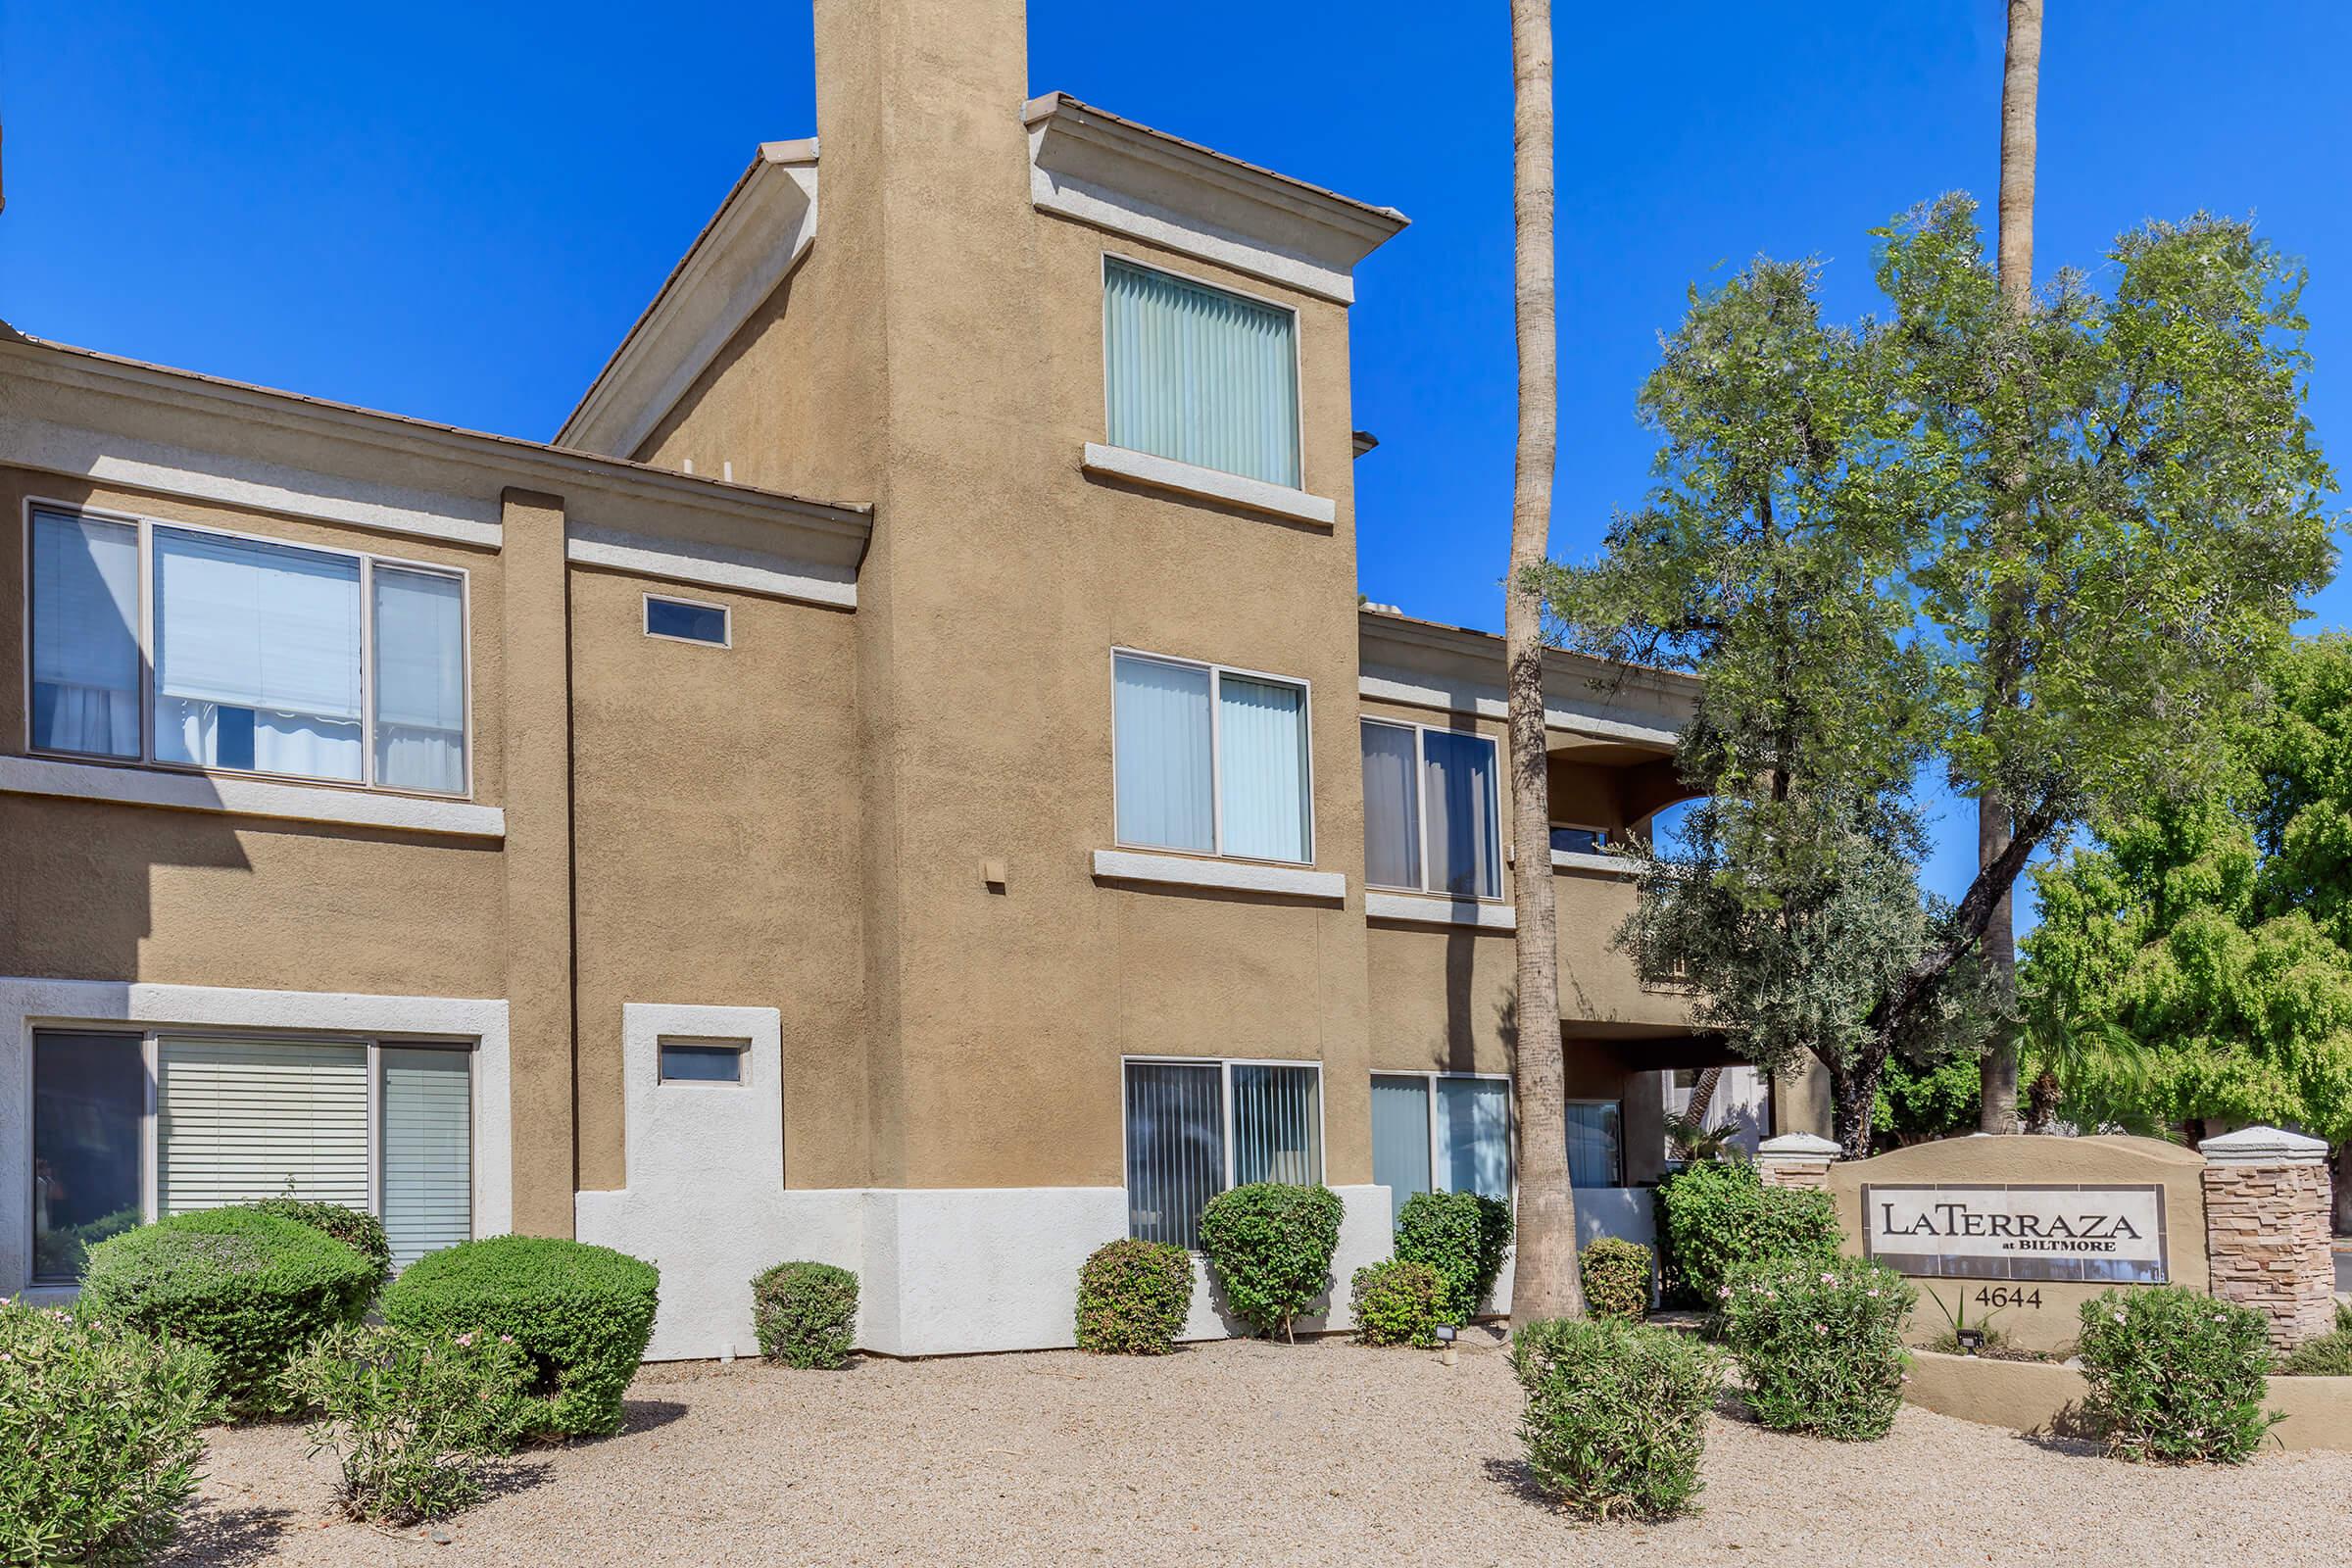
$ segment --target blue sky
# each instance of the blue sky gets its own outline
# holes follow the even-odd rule
[[[813,129],[809,20],[805,4],[412,4],[368,9],[82,0],[0,9],[8,209],[0,218],[0,316],[37,335],[509,434],[549,435],[761,140]],[[1761,253],[1821,258],[1834,313],[1868,308],[1868,226],[1946,188],[1994,191],[2001,43],[2000,0],[1560,9],[1558,115],[1562,429],[1554,553],[1589,553],[1615,508],[1641,498],[1653,443],[1633,418],[1633,396],[1686,294]],[[1384,441],[1357,468],[1362,586],[1370,596],[1442,620],[1498,627],[1511,464],[1509,80],[1504,7],[1200,1],[1174,26],[1165,8],[1031,0],[1031,81],[1410,215],[1414,225],[1365,265],[1352,327],[1356,422]],[[2325,442],[2352,421],[2352,103],[2341,90],[2352,7],[2252,0],[2222,10],[2191,0],[2086,5],[2052,6],[2042,79],[2037,270],[2093,262],[2118,228],[2203,209],[2245,215],[2313,269],[2314,414]],[[1951,815],[1929,881],[1956,894],[1973,858],[1973,822]],[[2352,621],[2352,587],[2319,598],[2313,625]]]

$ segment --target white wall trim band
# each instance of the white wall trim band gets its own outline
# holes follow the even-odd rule
[[[1630,878],[1639,874],[1635,863],[1623,858],[1600,854],[1553,850],[1550,855],[1550,862],[1555,871],[1566,870]]]
[[[1365,901],[1366,918],[1405,923],[1464,926],[1485,930],[1516,931],[1515,909],[1512,905],[1438,896],[1367,890]]]
[[[1467,688],[1367,673],[1359,677],[1359,694],[1362,698],[1501,720],[1507,718],[1507,706],[1499,687]],[[1678,731],[1664,726],[1569,709],[1547,701],[1544,719],[1547,728],[1603,739],[1619,740],[1670,749],[1678,742]]]
[[[1246,861],[1206,859],[1174,855],[1115,850],[1093,851],[1093,875],[1100,880],[1152,883],[1281,895],[1337,902],[1347,897],[1346,874]]]
[[[1293,488],[1118,447],[1090,442],[1084,448],[1081,467],[1090,474],[1125,479],[1190,495],[1222,502],[1319,526],[1331,526],[1337,517],[1334,501]]]
[[[654,538],[574,522],[567,529],[566,556],[573,564],[621,570],[641,575],[835,608],[855,609],[858,600],[855,566],[836,567],[703,541]]]
[[[504,808],[465,802],[283,783],[261,779],[77,763],[24,757],[0,757],[0,794],[28,795],[277,819],[408,830],[464,837],[504,838]]]
[[[0,1295],[14,1294],[27,1283],[30,1267],[32,1035],[35,1027],[178,1027],[458,1038],[474,1040],[473,1232],[477,1237],[504,1234],[513,1226],[512,1101],[508,1003],[498,1000],[264,990],[128,982],[0,977]]]

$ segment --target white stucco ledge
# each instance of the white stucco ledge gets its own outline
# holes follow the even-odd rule
[[[275,819],[411,830],[445,835],[504,839],[504,808],[458,801],[282,783],[268,780],[84,764],[30,758],[0,758],[0,794],[31,795]]]
[[[1343,901],[1348,891],[1346,874],[1255,862],[1197,858],[1183,856],[1119,850],[1099,850],[1093,853],[1093,875],[1099,880],[1147,883],[1280,895],[1335,902]]]
[[[1841,1153],[1841,1147],[1834,1141],[1817,1135],[1799,1132],[1782,1135],[1762,1142],[1758,1147],[1758,1159],[1807,1160],[1838,1159]]]
[[[1081,467],[1089,474],[1120,478],[1201,498],[1218,501],[1318,526],[1332,526],[1336,519],[1336,502],[1297,489],[1128,449],[1089,442],[1085,445]]]
[[[1554,871],[1571,871],[1626,877],[1637,875],[1636,863],[1626,858],[1601,854],[1554,850],[1549,857]]]
[[[1516,931],[1516,911],[1511,905],[1449,897],[1367,890],[1364,909],[1368,919],[1406,923],[1462,926],[1494,931]]]
[[[2326,1141],[2272,1127],[2258,1125],[2201,1141],[2196,1148],[2212,1164],[2300,1165],[2325,1163],[2329,1149]]]

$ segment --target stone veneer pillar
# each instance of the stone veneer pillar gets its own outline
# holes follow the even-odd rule
[[[1827,1191],[1830,1165],[1840,1156],[1840,1147],[1833,1141],[1811,1134],[1791,1133],[1764,1141],[1758,1148],[1757,1163],[1762,1181],[1768,1186],[1820,1191]]]
[[[2212,1291],[2217,1297],[2255,1308],[2269,1318],[2273,1344],[2286,1348],[2330,1330],[2333,1318],[2333,1269],[2329,1234],[2329,1179],[2325,1142],[2269,1127],[2255,1127],[2205,1140],[2197,1146],[2208,1161],[2203,1177]]]

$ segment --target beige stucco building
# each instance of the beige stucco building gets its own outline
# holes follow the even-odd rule
[[[1190,1240],[1200,1200],[1234,1180],[1322,1179],[1348,1201],[1339,1274],[1388,1250],[1393,1202],[1425,1186],[1510,1187],[1511,867],[1502,854],[1499,641],[1358,605],[1348,328],[1355,267],[1406,220],[1028,85],[1020,0],[817,0],[817,135],[764,146],[551,444],[512,441],[8,335],[0,349],[0,1289],[69,1287],[82,1246],[131,1218],[291,1190],[379,1210],[404,1258],[470,1234],[570,1234],[652,1257],[664,1271],[657,1356],[749,1348],[747,1279],[768,1261],[813,1255],[861,1271],[866,1348],[912,1354],[1067,1344],[1077,1262],[1113,1236]],[[1560,657],[1549,671],[1564,1016],[1586,1225],[1643,1233],[1675,1072],[1724,1060],[1673,991],[1643,988],[1609,941],[1631,889],[1599,847],[1678,798],[1669,751],[1694,696],[1683,679]],[[1760,1131],[1814,1125],[1803,1095],[1752,1093]]]

